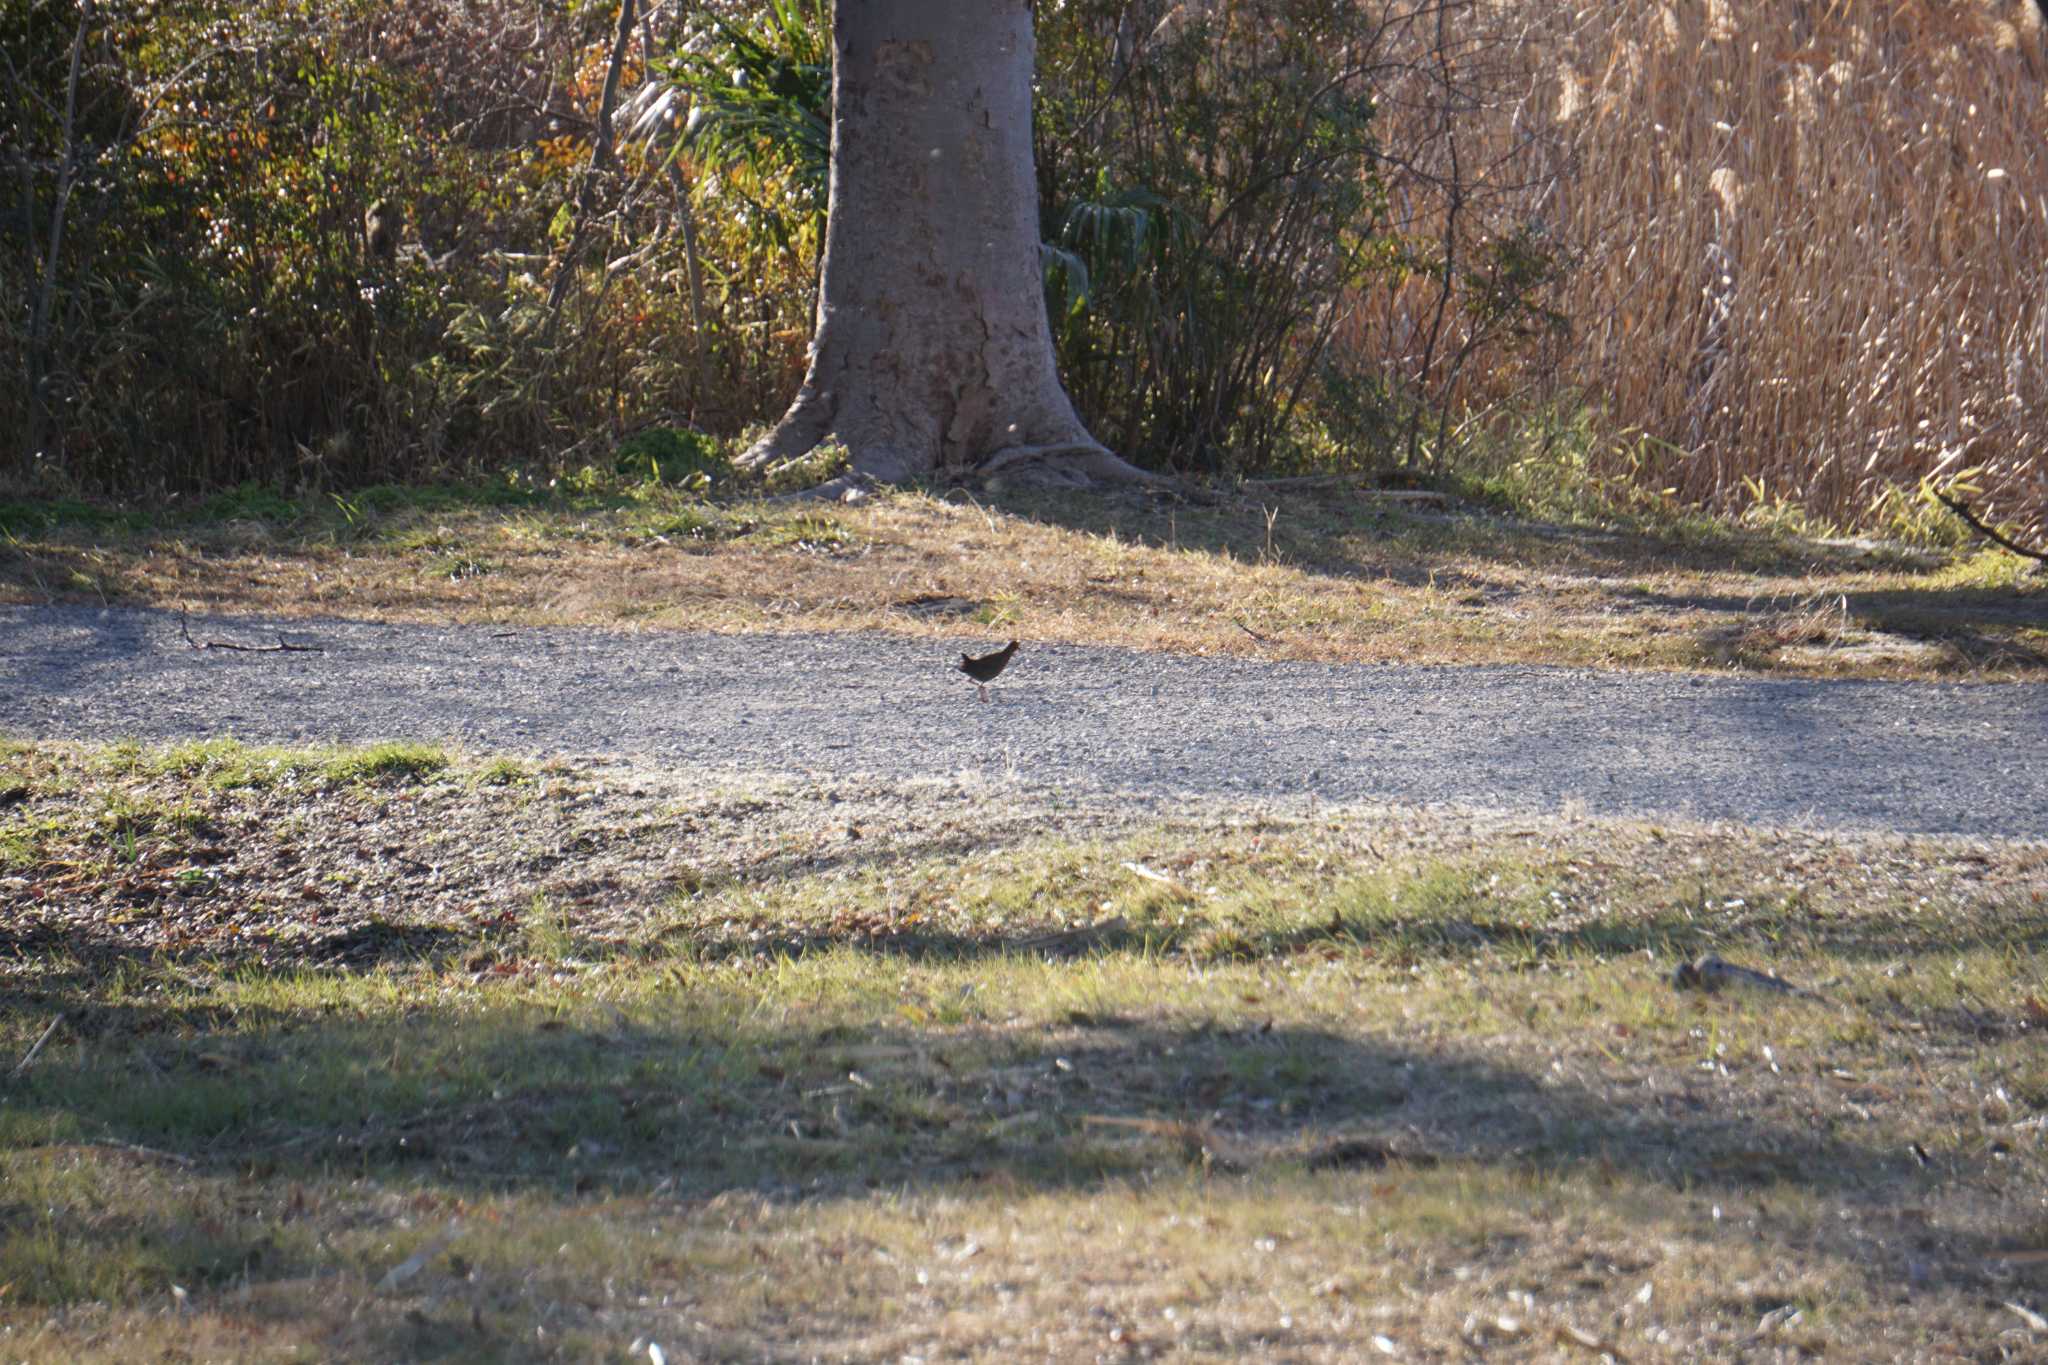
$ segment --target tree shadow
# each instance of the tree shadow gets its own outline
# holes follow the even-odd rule
[[[1676,610],[1711,612],[1738,618],[1735,623],[1712,626],[1700,635],[1703,650],[1711,654],[1739,646],[1750,624],[1812,617],[1813,643],[1827,644],[1851,626],[1909,642],[1939,645],[1952,652],[1955,669],[1987,668],[2025,672],[2048,671],[2048,594],[1968,586],[1855,590],[1799,599],[1708,592],[1694,593],[1657,591],[1634,584],[1614,587],[1615,610],[1660,613]]]
[[[1447,554],[1518,569],[1574,572],[1606,579],[1668,569],[1745,573],[1768,579],[1798,580],[1820,573],[1891,571],[1924,567],[1924,558],[1908,552],[1888,556],[1865,547],[1788,540],[1738,528],[1689,527],[1666,534],[1525,521],[1477,510],[1441,511],[1374,497],[1371,491],[1340,486],[1320,489],[1248,489],[1205,506],[1138,489],[1077,492],[1049,489],[1005,489],[982,500],[1009,515],[1075,532],[1259,561],[1270,547],[1277,558],[1317,573],[1448,587],[1485,585],[1480,577],[1463,584],[1427,562]]]
[[[1589,1172],[1730,1197],[1789,1188],[1877,1217],[1931,1182],[1988,1179],[1992,1157],[1957,1155],[1939,1178],[1895,1141],[1857,1137],[1788,1102],[1760,1114],[1708,1078],[1686,1079],[1627,1097],[1454,1046],[1429,1046],[1303,1027],[1232,1029],[1207,1022],[1170,1026],[1078,1012],[1048,1034],[762,1020],[759,1012],[695,1013],[680,1004],[673,1022],[562,1023],[540,1006],[436,1017],[429,1036],[410,1018],[313,1017],[290,1011],[262,1021],[181,1019],[177,1033],[146,1029],[143,1010],[101,1013],[75,1047],[6,1084],[12,1131],[36,1131],[223,1181],[302,1182],[338,1176],[472,1197],[511,1195],[572,1202],[661,1194],[689,1202],[737,1191],[778,1204],[892,1191],[956,1191],[994,1182],[1014,1193],[1082,1191],[1187,1166],[1221,1177],[1346,1165],[1326,1157],[1332,1136],[1381,1140],[1403,1161],[1545,1175]],[[1911,1249],[1936,1285],[1983,1288],[1993,1247],[1953,1231]],[[245,1246],[195,1246],[194,1259],[255,1280],[303,1276],[318,1268],[264,1246],[251,1230]],[[100,1230],[108,1238],[181,1235],[162,1216],[138,1209]],[[1904,1273],[1907,1247],[1870,1248],[1846,1239],[1834,1254],[1866,1257],[1873,1278]],[[0,1202],[0,1227],[27,1214]]]

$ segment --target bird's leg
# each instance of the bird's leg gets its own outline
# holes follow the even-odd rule
[[[984,703],[988,703],[988,692],[986,684],[978,684],[978,690],[979,700]]]

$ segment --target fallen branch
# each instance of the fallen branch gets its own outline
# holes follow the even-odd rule
[[[2005,536],[1981,520],[1966,503],[1937,491],[1932,495],[1952,511],[1974,531],[2005,549],[2038,562],[2048,563],[2048,551],[2026,547]]]
[[[280,631],[275,645],[250,645],[218,640],[196,641],[189,632],[186,609],[181,608],[180,623],[181,634],[187,644],[195,650],[217,649],[253,653],[282,652],[324,652],[324,646],[308,644],[295,644],[287,641]]]
[[[615,165],[612,126],[617,94],[634,23],[635,7],[631,0],[621,5],[595,121],[591,155],[579,185],[570,241],[551,285],[543,334],[543,345],[552,340],[577,263],[587,239],[601,173]]]

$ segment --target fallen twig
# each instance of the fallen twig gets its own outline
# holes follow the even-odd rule
[[[1253,629],[1241,619],[1233,618],[1235,624],[1249,636],[1260,643],[1270,643],[1270,637],[1264,635]]]
[[[2030,548],[2014,541],[1983,522],[1966,503],[1937,491],[1932,495],[1952,511],[1977,533],[2009,551],[2040,562],[2048,563],[2048,551]]]
[[[1190,896],[1189,891],[1177,880],[1146,865],[1135,861],[1123,861],[1121,867],[1142,878],[1163,886],[1184,897]]]
[[[11,1071],[10,1076],[17,1077],[23,1074],[32,1063],[64,1018],[61,1012],[53,1017],[43,1032]]]
[[[396,1265],[381,1278],[376,1287],[379,1292],[389,1292],[401,1287],[436,1257],[446,1251],[460,1234],[462,1221],[458,1218],[450,1218],[442,1235],[434,1239],[403,1261]]]
[[[273,652],[324,652],[324,646],[309,644],[296,644],[288,642],[280,631],[275,645],[250,645],[218,640],[196,641],[189,632],[187,609],[181,608],[180,627],[182,637],[191,648],[200,650],[213,649],[258,653]]]

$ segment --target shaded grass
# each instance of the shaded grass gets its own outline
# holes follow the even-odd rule
[[[720,630],[864,629],[952,637],[1006,631],[1035,638],[1296,659],[1519,662],[1885,677],[2033,678],[2048,666],[2048,607],[2015,556],[1814,539],[1673,514],[1617,526],[1536,524],[1455,504],[1451,514],[1346,488],[1246,490],[1209,507],[1129,495],[1061,495],[1014,489],[985,504],[966,492],[890,494],[856,506],[749,502],[713,503],[657,484],[464,500],[461,490],[393,490],[335,507],[284,505],[273,520],[178,513],[137,528],[112,514],[74,519],[66,511],[0,545],[0,599],[117,601],[231,612]]]
[[[2048,851],[2034,846],[1383,810],[1109,812],[947,788],[754,782],[552,767],[497,785],[475,759],[366,782],[221,782],[249,753],[11,746],[5,761],[33,793],[0,818],[22,857],[0,873],[0,1057],[17,1058],[61,1015],[35,1064],[0,1083],[0,1316],[13,1355],[55,1361],[88,1349],[251,1356],[495,1359],[618,1354],[639,1337],[677,1357],[1263,1355],[1356,1360],[1379,1335],[1407,1354],[1597,1349],[1698,1358],[1758,1345],[1885,1359],[1947,1342],[1986,1352],[2020,1324],[2001,1302],[2037,1302],[2047,1082],[2040,956]],[[223,827],[239,835],[201,901],[104,858],[103,809],[183,810],[185,822],[138,823],[141,863],[169,869]],[[1705,951],[1777,972],[1825,998],[1673,990],[1670,967]]]

